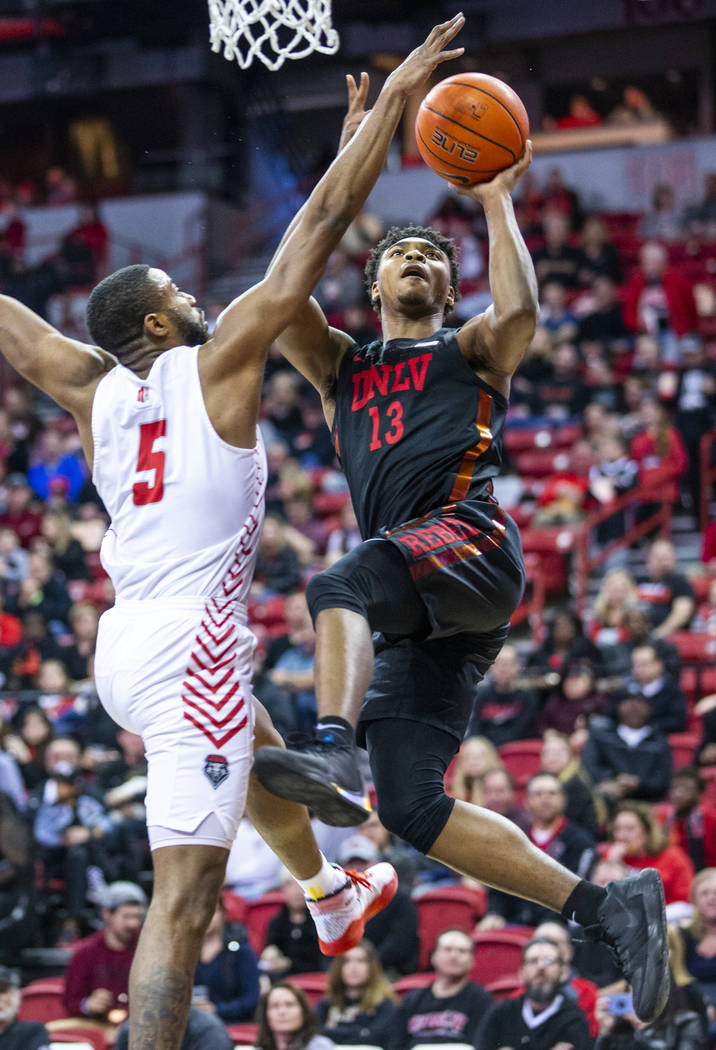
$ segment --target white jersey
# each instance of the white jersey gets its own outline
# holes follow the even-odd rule
[[[118,599],[138,600],[191,596],[245,602],[252,579],[258,540],[264,514],[266,459],[258,427],[255,449],[236,448],[223,441],[212,427],[204,401],[198,373],[198,347],[176,347],[159,355],[145,379],[119,364],[98,383],[92,409],[94,452],[93,481],[112,519],[101,548],[101,561],[113,583]]]

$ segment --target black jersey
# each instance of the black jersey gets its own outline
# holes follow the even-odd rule
[[[337,384],[333,437],[348,482],[362,537],[377,536],[382,528],[392,528],[442,506],[465,500],[486,499],[491,491],[490,480],[499,473],[502,461],[502,439],[507,409],[507,399],[476,376],[463,357],[456,338],[457,329],[444,328],[420,340],[400,338],[347,349],[341,362]]]

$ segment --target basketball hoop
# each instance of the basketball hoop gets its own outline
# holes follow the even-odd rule
[[[315,51],[325,54],[333,54],[338,50],[339,42],[338,34],[331,23],[331,0],[208,0],[210,19],[210,36],[212,51],[222,52],[227,60],[236,60],[242,69],[248,68],[255,56],[272,71],[278,69],[287,58],[300,59]]]

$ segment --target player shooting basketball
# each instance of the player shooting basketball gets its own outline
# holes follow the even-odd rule
[[[165,272],[145,266],[126,267],[99,283],[88,301],[88,325],[97,347],[71,341],[16,300],[0,295],[1,349],[12,366],[74,416],[95,483],[112,519],[100,553],[116,590],[116,606],[101,618],[95,667],[99,697],[116,722],[142,735],[148,759],[147,818],[155,875],[153,898],[132,967],[130,986],[130,1050],[177,1050],[182,1040],[200,946],[222,885],[228,852],[244,808],[252,756],[254,713],[251,694],[251,658],[255,641],[246,624],[246,606],[264,509],[266,462],[257,425],[265,357],[271,343],[306,302],[328,258],[366,198],[381,169],[408,95],[424,82],[435,66],[463,52],[443,50],[465,23],[460,15],[436,28],[389,78],[372,114],[314,190],[267,277],[225,309],[211,338],[192,296],[180,291]],[[360,941],[364,923],[395,892],[396,873],[385,863],[355,878],[328,863],[317,850],[304,809],[269,798],[258,784],[250,792],[249,812],[260,831],[304,887],[324,951],[332,955]],[[272,734],[262,720],[260,742]]]
[[[286,798],[304,801],[328,823],[353,824],[367,816],[353,730],[368,750],[381,819],[387,828],[422,852],[481,882],[539,903],[579,922],[614,951],[633,989],[637,1015],[649,1021],[662,1011],[669,986],[663,893],[658,874],[652,870],[602,889],[573,875],[532,844],[515,825],[497,815],[445,796],[444,775],[464,736],[477,683],[499,652],[524,586],[524,565],[518,528],[492,496],[492,479],[499,473],[511,378],[535,330],[538,306],[535,270],[515,220],[510,193],[532,159],[530,142],[520,160],[487,183],[459,190],[483,205],[489,235],[492,306],[459,328],[445,327],[445,315],[456,301],[458,278],[455,246],[435,230],[419,227],[393,228],[376,248],[366,267],[368,291],[381,319],[384,339],[359,348],[345,333],[332,329],[313,299],[279,339],[281,351],[317,388],[347,479],[364,542],[310,582],[306,593],[317,633],[315,678],[319,717],[314,744],[299,752],[266,748],[256,754],[255,773],[268,789]],[[348,125],[358,124],[368,83],[352,88]]]

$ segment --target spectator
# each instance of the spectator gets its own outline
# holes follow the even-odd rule
[[[609,286],[613,289],[622,283],[623,271],[619,254],[615,246],[609,239],[606,224],[600,215],[592,215],[585,220],[581,233],[581,251],[579,275],[580,282],[584,285],[594,285],[595,293],[597,289],[596,281],[600,278],[606,278],[609,282]]]
[[[677,846],[669,845],[651,806],[642,802],[625,801],[619,804],[613,823],[610,841],[600,848],[606,858],[624,863],[634,873],[648,867],[657,869],[663,883],[666,905],[689,901],[692,880],[694,875],[693,866],[687,855]]]
[[[43,432],[39,457],[28,470],[27,479],[36,496],[45,503],[50,497],[53,483],[59,479],[64,483],[67,502],[75,503],[85,482],[85,472],[77,456],[66,451],[64,437],[56,427],[49,427]]]
[[[510,820],[526,833],[530,825],[530,817],[526,810],[516,804],[516,793],[514,780],[507,770],[500,768],[487,771],[483,778],[483,806]]]
[[[370,941],[365,940],[332,961],[328,978],[327,996],[319,1002],[316,1011],[321,1032],[336,1044],[359,1044],[384,1047],[394,1018],[397,997],[385,975],[374,947]]]
[[[689,923],[679,929],[684,944],[685,962],[687,970],[698,982],[699,988],[708,1006],[712,1035],[716,1024],[716,868],[706,868],[695,875],[691,889],[691,898],[693,910]]]
[[[526,791],[526,807],[531,820],[527,833],[532,843],[574,873],[584,878],[590,869],[594,856],[594,839],[587,831],[567,820],[565,815],[567,799],[564,787],[556,776],[545,772],[538,772],[529,779]],[[490,889],[488,896],[488,915],[497,915],[509,923],[533,926],[554,916],[549,909],[503,892]]]
[[[418,865],[422,869],[424,864],[432,866],[436,864],[390,833],[381,822],[376,811],[374,809],[369,818],[358,827],[359,835],[370,840],[380,852],[382,859],[392,864],[398,874],[400,887],[410,893],[415,882]]]
[[[64,580],[53,569],[49,555],[42,549],[33,549],[30,553],[28,561],[28,576],[22,581],[16,605],[20,613],[31,610],[41,614],[46,623],[66,624],[71,602]]]
[[[528,659],[528,667],[532,670],[541,672],[545,674],[552,673],[562,674],[567,666],[578,660],[587,659],[597,668],[600,663],[600,655],[598,649],[585,635],[583,623],[574,610],[570,608],[558,609],[549,623],[545,640],[539,648],[533,651]]]
[[[594,459],[591,447],[586,441],[577,441],[569,451],[567,465],[561,469],[556,468],[553,474],[547,479],[538,499],[537,509],[534,516],[534,525],[541,528],[581,523],[593,502],[593,498],[590,489],[590,473],[594,464]]]
[[[716,363],[707,360],[703,343],[697,339],[684,339],[682,343],[682,362],[674,392],[675,424],[686,448],[689,462],[682,498],[690,496],[690,508],[694,513],[699,504],[701,485],[700,458],[700,445],[702,438],[714,424],[714,407],[716,400]]]
[[[599,126],[602,122],[602,117],[593,107],[587,97],[581,94],[574,94],[570,97],[568,113],[557,120],[557,127],[561,130]]]
[[[562,785],[566,796],[565,816],[567,820],[581,827],[596,839],[598,830],[597,814],[591,790],[586,778],[581,769],[576,755],[567,736],[561,733],[547,730],[544,735],[544,741],[540,757],[542,770],[557,777]]]
[[[300,973],[323,970],[323,957],[320,951],[315,927],[310,917],[302,889],[287,873],[283,884],[284,902],[278,914],[269,921],[266,937],[266,946],[261,954],[261,969],[275,978]]]
[[[455,798],[478,805],[482,804],[482,778],[490,770],[502,767],[502,762],[493,743],[485,737],[468,736],[463,741],[456,757],[452,775],[451,792]]]
[[[581,747],[585,740],[590,722],[594,716],[605,715],[608,710],[608,699],[598,690],[594,668],[589,660],[581,659],[570,662],[565,668],[560,684],[548,697],[539,720],[540,732],[554,731],[565,736],[569,744],[569,738],[573,738],[575,746]]]
[[[574,965],[575,947],[567,929],[560,921],[550,920],[535,927],[533,938],[544,937],[552,941],[558,946],[560,954],[564,962],[562,992],[580,1008],[587,1018],[591,1035],[597,1035],[597,1025],[595,1013],[596,1002],[599,989],[595,982],[582,976]]]
[[[674,772],[670,789],[670,801],[673,808],[666,818],[665,827],[671,843],[678,846],[689,856],[696,871],[716,866],[716,810],[703,799],[706,785],[697,768],[693,766],[684,766]]]
[[[393,976],[413,973],[417,967],[419,946],[417,913],[408,887],[399,887],[392,900],[376,915],[366,923],[364,936],[376,949],[379,960],[385,972]],[[347,868],[360,872],[383,859],[374,842],[359,833],[345,840],[338,853],[337,862]]]
[[[45,765],[45,752],[53,736],[53,731],[49,718],[39,706],[22,706],[17,715],[15,721],[17,733],[9,732],[5,738],[4,745],[17,762],[25,789],[32,792],[47,776]]]
[[[19,808],[7,793],[0,791],[0,962],[17,960],[19,951],[30,943],[35,925],[34,907],[35,903],[32,841],[29,828]]]
[[[614,958],[604,945],[583,939],[577,934],[572,942],[575,952],[575,966],[580,975],[594,982],[600,989],[622,980],[622,975]],[[626,864],[615,861],[599,860],[594,868],[590,880],[602,888],[606,888],[610,881],[619,881],[629,874]]]
[[[543,228],[546,235],[546,223],[555,215],[567,218],[570,230],[575,230],[581,226],[582,214],[581,207],[577,193],[565,184],[562,175],[561,168],[553,167],[547,171],[547,178],[542,193]]]
[[[713,240],[716,236],[716,172],[708,172],[704,178],[704,195],[701,201],[694,204],[687,208],[685,217],[688,231],[707,240]]]
[[[94,656],[99,620],[99,614],[95,605],[88,601],[78,601],[71,606],[68,619],[72,631],[71,642],[62,649],[62,661],[72,681],[81,682],[91,678],[91,666]]]
[[[649,724],[652,709],[648,700],[635,694],[625,698],[617,705],[617,726],[596,724],[591,725],[581,756],[581,764],[593,782],[596,792],[604,798],[610,807],[620,800],[628,797],[651,801],[656,801],[664,797],[669,785],[672,767],[672,755],[668,741],[659,729]]]
[[[561,281],[549,280],[544,283],[541,290],[540,313],[540,323],[547,329],[555,343],[572,341],[577,334],[578,324],[576,316],[568,306],[565,288]]]
[[[278,594],[287,594],[299,587],[301,580],[301,571],[298,557],[295,551],[286,541],[283,523],[274,517],[268,515],[264,522],[257,558],[255,578],[252,588],[255,595],[269,597]]]
[[[654,122],[660,118],[643,89],[633,84],[627,84],[623,89],[621,102],[611,110],[607,118],[608,123],[618,125],[631,125]]]
[[[16,759],[6,748],[6,740],[9,735],[7,723],[0,722],[0,793],[9,796],[16,808],[20,811],[24,810],[26,803],[26,792],[21,773]]]
[[[83,713],[80,709],[82,705],[70,687],[70,680],[64,665],[60,660],[48,659],[42,661],[33,683],[38,692],[37,703],[50,719],[53,731],[57,735],[64,735],[82,731],[84,724]]]
[[[685,233],[680,209],[676,207],[673,187],[666,183],[658,183],[653,188],[651,200],[651,209],[643,217],[638,228],[638,235],[643,238],[671,242],[681,240]]]
[[[255,1050],[331,1050],[333,1044],[327,1037],[316,1034],[316,1019],[303,991],[286,982],[277,984],[260,1000],[256,1017],[258,1028]]]
[[[100,215],[99,206],[96,202],[80,205],[79,224],[65,236],[65,241],[78,243],[88,249],[91,254],[93,270],[89,283],[93,285],[107,274],[107,265],[108,244],[109,238],[107,229]]]
[[[713,636],[716,636],[716,577],[714,577],[710,583],[706,600],[698,606],[692,626],[695,631],[709,633]]]
[[[88,569],[83,548],[77,539],[73,537],[69,515],[62,510],[50,509],[44,515],[42,521],[42,534],[49,547],[52,560],[53,568],[63,574],[66,580],[88,580]]]
[[[533,937],[524,948],[520,973],[525,990],[523,994],[496,1004],[490,1009],[481,1026],[475,1043],[477,1050],[493,1050],[523,1047],[532,1050],[552,1050],[559,1047],[570,1047],[574,1050],[592,1050],[592,1041],[586,1016],[562,991],[565,961],[556,943],[545,937]]]
[[[637,464],[639,485],[650,491],[644,495],[648,501],[650,494],[655,502],[666,500],[674,504],[679,500],[680,492],[679,480],[688,468],[688,456],[682,439],[677,429],[669,422],[665,407],[654,398],[644,398],[640,411],[642,430],[633,437],[630,446],[630,457]]]
[[[361,537],[352,503],[348,500],[341,510],[340,517],[340,525],[329,533],[326,549],[326,567],[330,567],[337,559],[351,550],[361,542]]]
[[[533,253],[533,260],[537,276],[541,287],[548,281],[553,280],[558,281],[568,288],[577,287],[579,270],[582,259],[578,249],[569,244],[571,224],[569,215],[556,211],[549,211],[544,214],[542,223],[545,243]]]
[[[220,894],[215,912],[204,936],[194,977],[195,994],[193,1000],[195,1006],[199,1005],[200,996],[196,994],[198,989],[202,990],[204,999],[200,1008],[218,1016],[225,1023],[236,1023],[252,1019],[259,999],[259,972],[256,957],[249,943],[246,930],[237,923],[227,923],[224,902]]]
[[[271,376],[265,391],[263,406],[263,417],[271,426],[274,436],[274,440],[278,439],[286,443],[291,454],[295,454],[295,440],[303,429],[303,418],[300,405],[299,386],[299,377],[295,372],[282,369]]]
[[[342,311],[353,304],[361,300],[363,292],[363,275],[346,251],[339,247],[331,255],[316,289],[315,294],[325,313],[334,313]]]
[[[657,647],[653,644],[646,644],[634,648],[632,652],[632,665],[631,674],[627,679],[625,685],[628,692],[648,700],[650,707],[650,719],[653,725],[665,734],[680,732],[684,730],[686,724],[687,708],[686,698],[678,682],[666,672],[664,663]]]
[[[68,1015],[107,1021],[111,1010],[128,1010],[129,972],[147,906],[146,896],[139,886],[126,882],[114,882],[105,888],[102,898],[102,928],[76,945],[66,970],[63,1003]]]
[[[639,268],[627,282],[623,295],[625,324],[634,333],[643,331],[658,335],[670,332],[678,338],[698,330],[698,319],[692,285],[678,270],[667,266],[667,251],[659,244],[649,240],[641,249],[639,259]],[[669,349],[670,357],[674,357],[674,350]]]
[[[469,980],[469,976],[474,960],[474,945],[470,935],[460,929],[446,929],[438,936],[431,958],[435,979],[429,986],[407,992],[397,1010],[389,1042],[389,1050],[410,1050],[414,1047],[432,1043],[461,1043],[474,1044],[478,1029],[491,1004],[491,996],[479,985]],[[499,1045],[505,1045],[504,1039]]]
[[[671,987],[665,1010],[653,1024],[645,1025],[636,1017],[633,1008],[627,1012],[621,1012],[624,1008],[620,1006],[619,1011],[611,1004],[612,996],[599,996],[596,1011],[599,1028],[599,1033],[594,1050],[624,1050],[631,1047],[658,1050],[707,1050],[701,1018],[698,1013],[692,1010],[682,988],[672,979]],[[625,1004],[629,1003],[631,999],[624,999]]]
[[[637,463],[629,457],[625,439],[619,434],[605,434],[596,442],[595,453],[595,462],[589,473],[590,490],[602,506],[607,506],[637,486],[639,469]],[[596,531],[596,541],[601,546],[605,546],[615,540],[623,537],[628,530],[627,520],[631,521],[630,510],[620,510],[598,525]],[[626,552],[622,550],[614,553],[607,563],[626,558]]]
[[[14,532],[23,548],[28,549],[34,539],[42,535],[42,514],[34,507],[32,490],[23,474],[12,474],[7,480],[7,498],[5,510],[0,515],[0,527],[8,527]]]
[[[664,666],[666,673],[673,679],[678,679],[681,667],[681,660],[676,646],[665,638],[654,637],[648,605],[637,604],[626,607],[623,616],[623,628],[625,639],[604,650],[605,663],[612,675],[624,678],[632,671],[632,654],[636,648],[646,645],[653,646]]]
[[[273,684],[286,691],[292,699],[296,724],[299,731],[309,733],[316,721],[317,711],[314,687],[314,664],[316,636],[303,592],[296,592],[286,599],[286,613],[290,628],[290,634],[280,641],[287,643],[273,663],[268,673]]]
[[[605,344],[611,349],[616,349],[615,343],[621,348],[631,340],[631,334],[625,324],[621,302],[619,297],[618,286],[610,276],[604,274],[595,276],[592,288],[592,296],[589,309],[579,321],[577,336],[579,343],[594,342]]]
[[[576,347],[571,342],[562,342],[555,351],[553,366],[550,373],[538,379],[535,385],[535,393],[542,407],[540,413],[552,419],[563,420],[578,417],[587,404],[589,393],[583,380],[581,364]]]
[[[626,640],[627,636],[624,621],[626,610],[637,601],[637,591],[635,581],[627,569],[617,568],[606,572],[591,609],[589,637],[600,648],[610,647]]]
[[[41,611],[31,607],[20,614],[22,629],[22,638],[13,655],[8,684],[14,689],[34,689],[36,676],[43,660],[50,659],[59,659],[61,655],[61,647],[51,633]]]
[[[12,526],[0,526],[0,591],[5,597],[18,594],[21,580],[27,575],[28,561],[28,554],[20,545],[18,534]]]
[[[472,715],[466,735],[484,737],[499,748],[505,742],[532,737],[536,734],[537,697],[532,690],[519,686],[518,681],[521,670],[517,649],[512,645],[506,644],[496,657],[485,682],[478,687]]]
[[[109,873],[110,865],[106,844],[102,840],[112,832],[112,822],[101,803],[83,789],[83,779],[78,769],[65,761],[56,762],[51,774],[46,799],[38,807],[34,823],[34,834],[46,877],[64,879],[66,907],[69,916],[64,925],[62,938],[71,943],[78,937],[88,891],[92,888],[96,891],[104,886],[104,874]]]
[[[18,1016],[22,998],[20,988],[21,978],[20,971],[3,965],[0,968],[0,1050],[49,1050],[51,1038],[43,1023],[35,1021],[19,1021]]]

